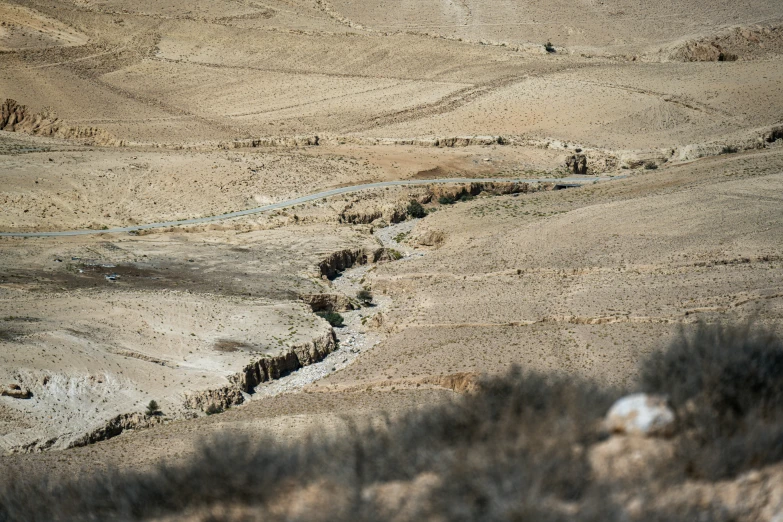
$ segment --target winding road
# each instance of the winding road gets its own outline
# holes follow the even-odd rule
[[[12,237],[23,238],[46,237],[75,236],[95,234],[125,233],[167,227],[208,223],[291,207],[297,205],[337,195],[393,186],[404,186],[436,184],[484,182],[550,183],[554,183],[559,186],[574,187],[612,179],[618,179],[618,177],[594,177],[578,176],[580,177],[558,178],[524,179],[516,178],[460,178],[417,180],[402,180],[371,183],[337,188],[263,206],[222,214],[204,217],[147,224],[96,230],[90,229],[44,232],[0,232],[0,237]]]

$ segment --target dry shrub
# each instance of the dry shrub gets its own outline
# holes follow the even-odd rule
[[[361,425],[348,420],[342,435],[295,444],[282,444],[269,438],[257,444],[229,435],[204,442],[197,457],[183,465],[161,464],[155,472],[140,474],[114,471],[58,484],[40,476],[14,480],[0,488],[0,520],[139,520],[222,504],[255,506],[264,511],[270,502],[280,502],[280,496],[317,484],[327,484],[344,495],[319,512],[322,520],[375,520],[389,516],[388,510],[381,512],[378,502],[361,493],[378,484],[412,481],[426,473],[440,478],[425,502],[415,507],[416,517],[443,517],[456,520],[490,520],[534,514],[536,519],[571,519],[549,506],[583,499],[591,486],[585,448],[600,437],[597,423],[613,399],[613,394],[579,379],[528,374],[515,370],[502,377],[480,381],[478,391],[430,409],[411,412],[393,421]],[[604,504],[596,503],[603,515],[609,514]]]
[[[664,351],[655,353],[642,365],[641,376],[644,391],[668,395],[686,432],[680,439],[679,450],[692,475],[710,479],[729,477],[748,469],[783,459],[783,341],[771,330],[746,324],[699,324],[689,335],[684,332]]]

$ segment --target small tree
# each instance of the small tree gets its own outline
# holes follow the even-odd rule
[[[147,416],[154,416],[160,413],[160,409],[158,404],[155,400],[151,400],[147,406],[146,413]]]
[[[407,212],[410,217],[415,218],[422,218],[426,216],[426,211],[423,207],[419,202],[415,200],[411,200],[407,208]]]

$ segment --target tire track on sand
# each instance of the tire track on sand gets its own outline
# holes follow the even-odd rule
[[[472,85],[454,92],[434,102],[420,105],[401,110],[389,112],[372,118],[361,124],[343,130],[343,132],[360,132],[394,124],[416,120],[453,111],[469,103],[473,102],[494,92],[529,79],[529,75],[522,76],[514,75]]]

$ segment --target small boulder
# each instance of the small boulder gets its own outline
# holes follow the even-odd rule
[[[6,388],[0,389],[0,396],[6,396],[19,399],[26,399],[31,398],[32,394],[28,389],[23,389],[20,385],[16,384],[11,384]]]
[[[668,436],[674,432],[676,418],[665,397],[640,393],[623,397],[612,405],[606,417],[606,427],[610,432],[647,436]]]

